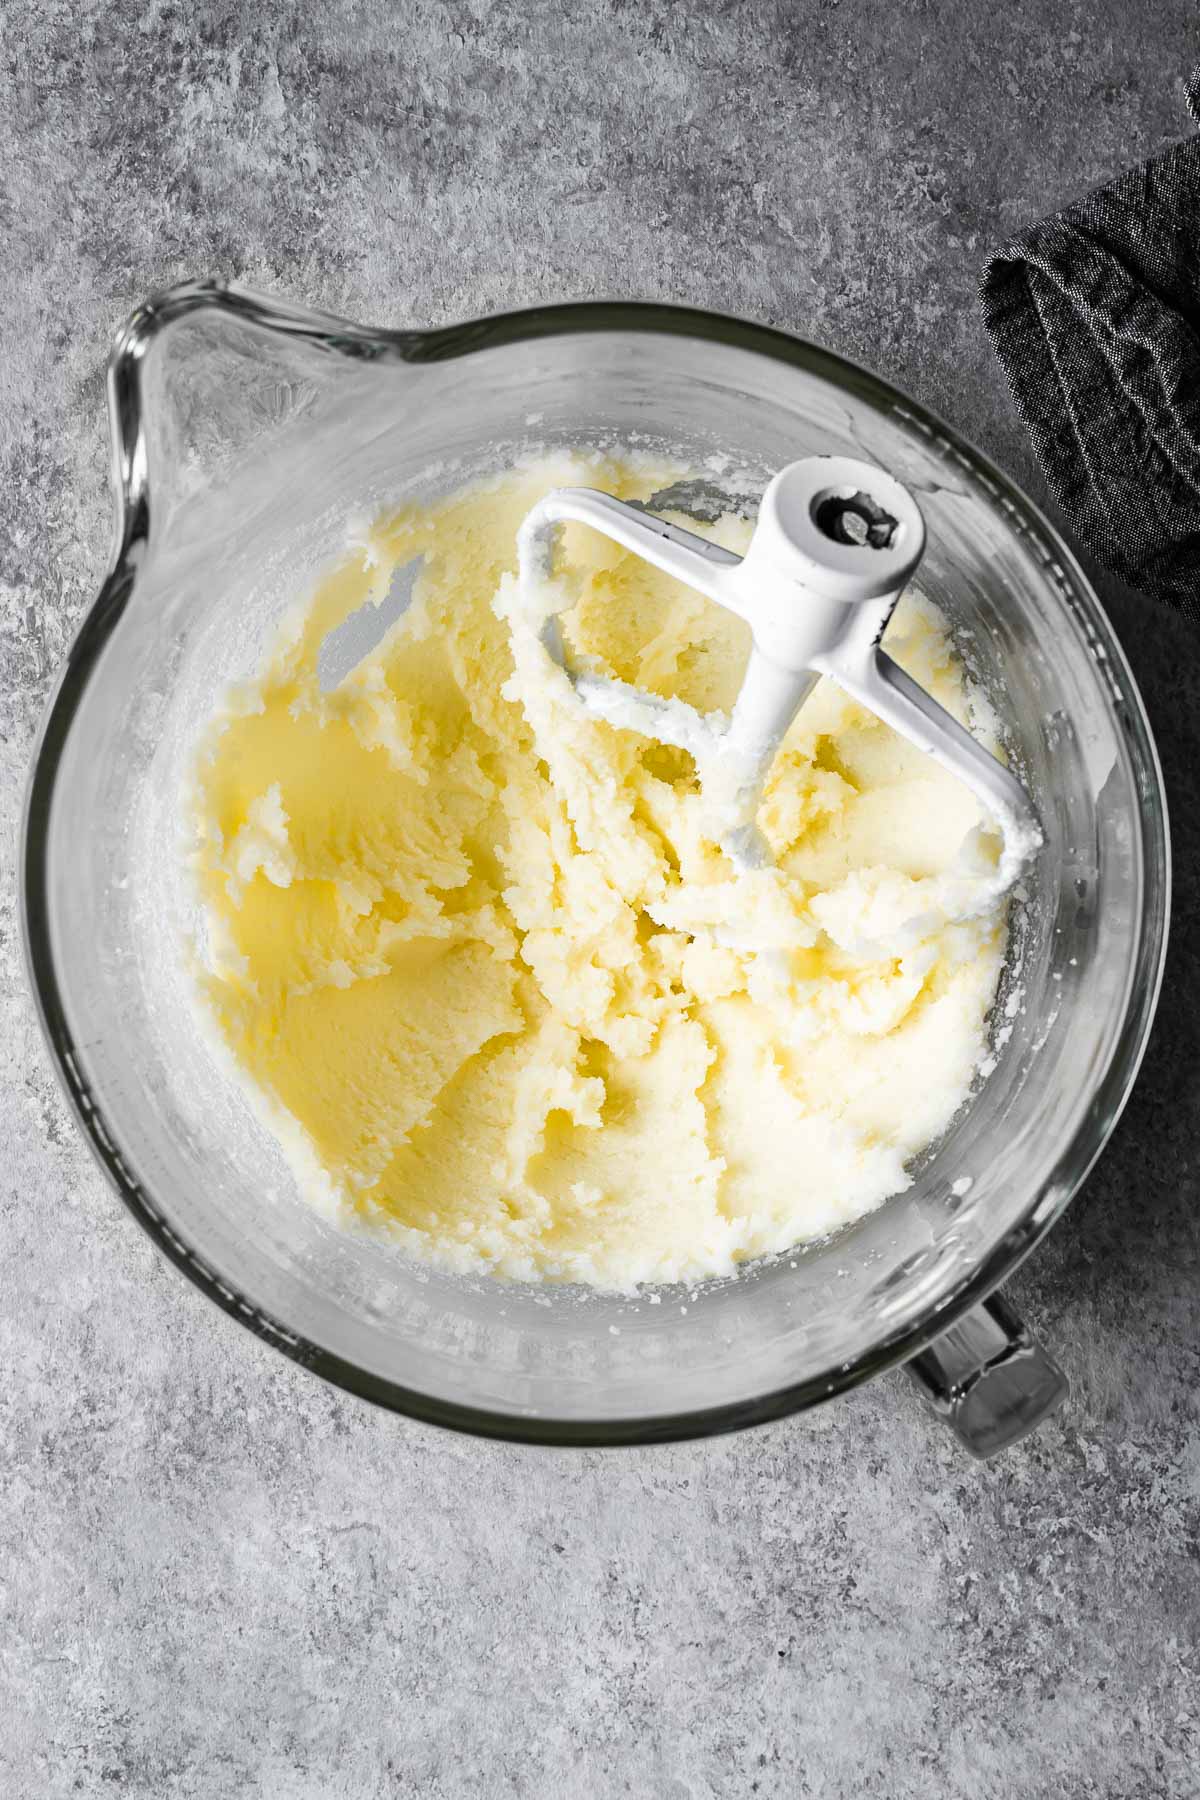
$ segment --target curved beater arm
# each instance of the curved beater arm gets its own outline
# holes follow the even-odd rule
[[[551,576],[556,528],[569,520],[590,526],[739,616],[751,626],[752,648],[741,690],[730,721],[599,675],[567,675],[577,699],[593,715],[692,752],[719,794],[725,846],[740,863],[760,863],[765,852],[752,820],[766,775],[788,727],[823,673],[966,784],[996,819],[1004,837],[998,884],[1010,885],[1042,840],[1034,810],[1019,781],[878,646],[896,603],[923,552],[926,530],[909,490],[873,465],[842,457],[815,457],[786,466],[767,486],[748,553],[743,559],[706,539],[593,489],[559,489],[547,495],[530,511],[517,536],[521,579],[547,653],[567,669],[553,593],[538,596],[532,582]]]
[[[876,647],[867,658],[830,657],[823,671],[842,688],[963,783],[974,793],[1001,826],[1004,846],[997,879],[1007,887],[1042,841],[1036,814],[1020,781],[884,651]]]
[[[741,565],[742,558],[702,537],[596,490],[564,488],[547,493],[526,516],[518,535],[518,550],[522,565],[532,564],[542,576],[549,575],[555,527],[569,521],[590,526],[670,575],[729,606],[722,577]]]
[[[702,537],[598,491],[587,489],[558,489],[546,494],[526,516],[517,536],[522,587],[529,593],[531,576],[545,583],[551,574],[557,529],[568,521],[590,526],[670,575],[742,617],[746,616],[730,578],[741,569],[743,559]],[[565,672],[579,702],[596,717],[686,750],[707,766],[722,748],[726,721],[721,716],[708,717],[681,700],[664,700],[619,680],[588,673],[573,675],[568,669],[553,597],[546,595],[547,609],[539,621],[539,635],[548,653]],[[787,723],[800,702],[791,703]]]

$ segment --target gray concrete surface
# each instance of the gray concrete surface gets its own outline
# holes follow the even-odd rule
[[[0,1792],[13,1796],[620,1796],[1187,1796],[1200,1794],[1200,1303],[1198,1299],[1197,638],[1177,621],[1106,585],[1159,734],[1174,804],[1179,876],[1174,949],[1158,1031],[1130,1112],[1082,1200],[1013,1289],[1070,1369],[1073,1395],[1060,1419],[996,1464],[975,1467],[928,1420],[899,1376],[814,1415],[734,1440],[636,1453],[555,1456],[459,1440],[405,1424],[324,1387],[233,1326],[156,1257],[91,1165],[52,1079],[25,989],[14,906],[14,836],[28,753],[53,670],[101,575],[109,527],[101,369],[112,330],[149,290],[187,275],[224,274],[376,321],[425,323],[553,296],[659,296],[734,310],[801,331],[874,364],[960,423],[1039,494],[1041,485],[977,321],[973,286],[990,243],[1187,130],[1181,84],[1200,51],[1200,20],[1187,0],[1009,0],[795,0],[794,4],[534,3],[293,6],[286,0],[136,0],[133,6],[37,0],[0,9],[0,857]]]

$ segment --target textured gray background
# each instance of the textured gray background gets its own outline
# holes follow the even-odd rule
[[[112,331],[150,289],[186,276],[221,273],[381,323],[428,323],[549,297],[609,294],[683,299],[789,326],[873,364],[952,417],[1040,495],[1042,488],[977,321],[973,287],[989,244],[1186,131],[1182,78],[1200,54],[1200,24],[1188,0],[810,1],[788,4],[491,4],[295,7],[282,0],[124,6],[12,0],[0,9],[0,435],[0,1667],[0,1793],[23,1796],[730,1795],[1186,1796],[1200,1794],[1200,1324],[1197,1195],[1197,637],[1162,613],[1104,587],[1146,695],[1168,771],[1180,878],[1169,982],[1147,1068],[1114,1144],[1065,1223],[1012,1287],[1071,1371],[1073,1396],[1058,1421],[992,1466],[976,1467],[928,1420],[899,1376],[814,1415],[734,1440],[639,1453],[554,1455],[474,1443],[403,1424],[319,1384],[237,1329],[158,1259],[91,1166],[52,1080],[26,995],[13,904],[14,837],[27,757],[52,672],[100,577],[109,532],[101,368]]]

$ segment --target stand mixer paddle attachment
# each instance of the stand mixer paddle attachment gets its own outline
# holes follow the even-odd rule
[[[755,818],[768,771],[793,720],[824,675],[967,785],[994,820],[1002,845],[994,875],[977,883],[970,912],[983,911],[1016,881],[1042,842],[1037,817],[1021,782],[882,649],[881,637],[925,549],[925,525],[916,501],[904,486],[875,465],[837,455],[793,462],[774,476],[763,495],[751,543],[744,557],[598,490],[567,488],[550,491],[527,515],[518,534],[519,588],[526,619],[535,624],[546,653],[565,674],[571,703],[590,716],[684,750],[693,755],[717,840],[738,869],[756,869],[770,860]],[[681,700],[657,697],[618,679],[568,669],[559,621],[572,599],[551,581],[557,532],[567,521],[588,525],[727,609],[750,625],[752,645],[742,686],[730,715],[701,713]]]

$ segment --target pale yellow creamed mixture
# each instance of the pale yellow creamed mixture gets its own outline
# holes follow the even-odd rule
[[[305,1191],[343,1221],[376,1224],[416,1256],[455,1268],[615,1287],[702,1278],[837,1229],[906,1186],[906,1163],[941,1133],[965,1098],[980,1059],[1005,945],[1004,910],[957,922],[946,898],[988,863],[977,807],[966,789],[826,682],[801,712],[774,767],[760,819],[778,868],[739,878],[711,840],[689,758],[533,693],[537,668],[515,675],[509,629],[517,526],[541,492],[569,483],[643,500],[687,471],[581,455],[534,461],[433,505],[383,518],[320,587],[256,681],[232,692],[200,747],[189,816],[206,925],[199,982],[228,1050],[291,1155]],[[746,653],[743,624],[598,535],[571,527],[562,552],[580,594],[565,633],[576,660],[707,710],[730,708]],[[886,639],[891,653],[985,741],[940,615],[915,595],[903,600]],[[322,640],[356,608],[386,596],[395,568],[424,557],[412,604],[380,645],[330,692],[317,677]],[[751,525],[732,516],[702,530],[743,551]],[[723,943],[731,922],[769,954]]]

